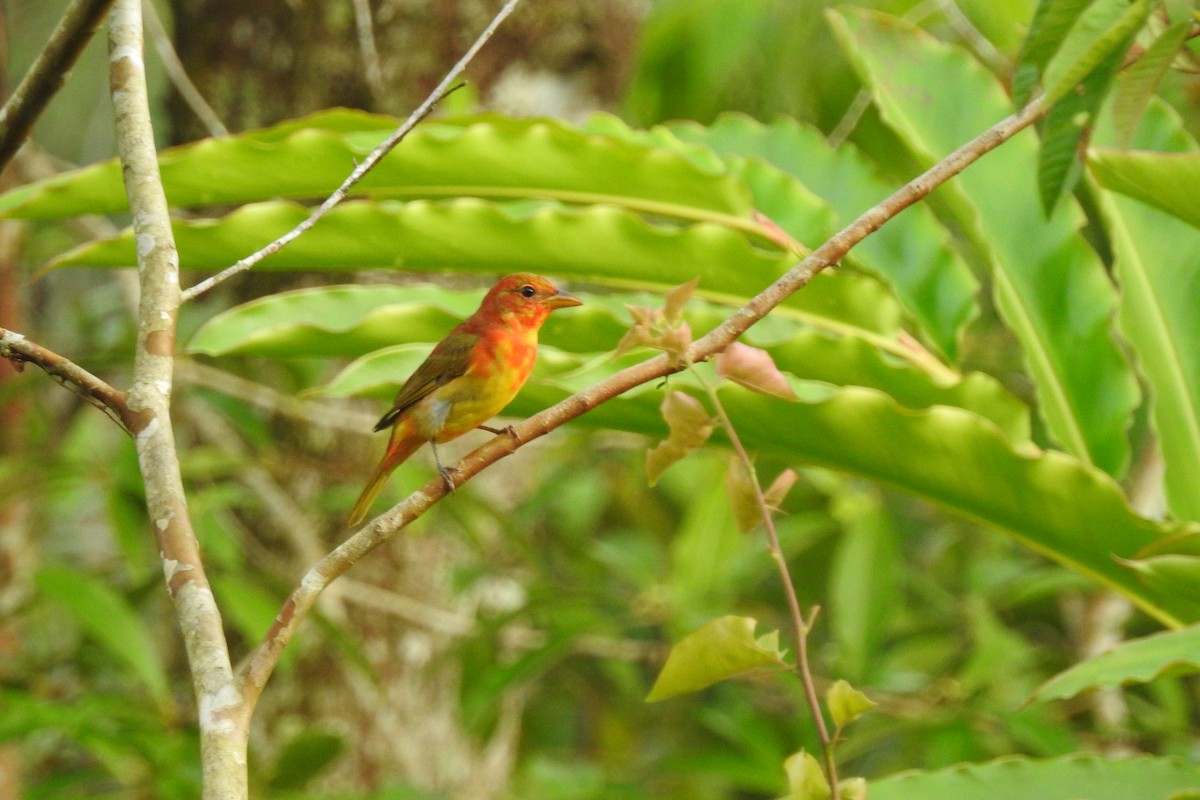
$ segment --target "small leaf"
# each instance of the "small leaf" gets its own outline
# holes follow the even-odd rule
[[[868,796],[868,787],[865,779],[860,777],[856,777],[843,780],[839,782],[839,791],[841,800],[867,800]]]
[[[828,782],[820,763],[816,757],[805,751],[801,751],[788,758],[785,762],[785,769],[787,773],[789,790],[786,800],[827,800],[832,796]]]
[[[826,696],[826,701],[836,727],[840,730],[869,710],[877,705],[863,693],[853,688],[847,681],[839,679],[829,689]]]
[[[794,469],[788,468],[780,473],[764,493],[765,498],[769,507],[774,510],[778,509],[800,476]]]
[[[691,344],[692,339],[690,325],[686,322],[681,322],[669,326],[663,333],[660,339],[660,347],[677,361],[683,358]]]
[[[726,679],[765,665],[780,664],[785,656],[778,646],[778,632],[774,631],[756,639],[753,632],[758,622],[750,617],[724,616],[708,623],[676,644],[672,649],[646,701],[655,702],[699,690]]]
[[[691,299],[700,281],[699,275],[691,280],[673,289],[666,294],[663,309],[663,315],[667,321],[673,323],[679,320],[684,307]]]
[[[766,351],[738,342],[734,342],[716,357],[716,366],[718,374],[731,380],[746,388],[765,394],[787,400],[796,400],[796,396],[787,379],[777,367],[771,357]]]
[[[714,427],[712,419],[699,401],[683,392],[670,391],[663,400],[660,409],[670,431],[669,438],[647,452],[646,461],[647,478],[651,486],[656,484],[663,471],[708,440]]]
[[[735,454],[731,458],[725,481],[725,487],[737,529],[744,534],[752,532],[763,522],[761,510],[758,504],[755,489],[755,479],[741,458]]]
[[[1113,104],[1113,120],[1119,147],[1128,147],[1151,98],[1156,92],[1160,83],[1183,44],[1191,28],[1190,21],[1181,21],[1167,28],[1118,79]]]

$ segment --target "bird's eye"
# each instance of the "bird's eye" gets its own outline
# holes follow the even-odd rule
[[[519,290],[520,294],[526,298],[532,298],[536,293],[536,289],[531,285],[527,284],[522,286]]]

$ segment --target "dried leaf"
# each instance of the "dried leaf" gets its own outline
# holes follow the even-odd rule
[[[737,342],[733,342],[716,359],[717,373],[753,391],[788,400],[798,399],[783,373],[776,367],[772,358],[766,351]]]
[[[704,444],[711,434],[714,426],[713,420],[698,400],[682,392],[670,391],[661,403],[661,411],[670,431],[668,439],[647,452],[646,461],[647,478],[651,486],[656,484],[663,471],[694,449]]]
[[[795,470],[789,468],[782,471],[765,491],[764,496],[769,507],[774,510],[778,509],[800,476]]]
[[[668,322],[674,323],[679,320],[684,307],[690,300],[701,278],[697,277],[671,290],[666,295],[662,314]]]
[[[660,338],[660,347],[678,361],[683,358],[691,344],[692,339],[690,325],[686,322],[679,322],[666,330]]]
[[[742,533],[749,533],[756,529],[763,521],[755,491],[754,477],[740,457],[734,454],[731,458],[725,481],[726,491],[737,529]]]

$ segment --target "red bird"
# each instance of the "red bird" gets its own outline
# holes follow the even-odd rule
[[[392,472],[426,442],[432,444],[440,475],[452,489],[454,483],[438,458],[436,445],[461,436],[499,413],[514,397],[530,375],[536,356],[538,331],[552,310],[582,304],[575,296],[559,290],[543,277],[528,273],[517,273],[502,278],[486,295],[477,311],[454,329],[437,346],[400,389],[390,410],[381,418],[374,431],[393,427],[387,450],[348,517],[348,526],[360,523]]]

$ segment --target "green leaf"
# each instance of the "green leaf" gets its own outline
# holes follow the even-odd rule
[[[826,702],[835,725],[839,730],[855,720],[878,704],[871,700],[862,692],[854,688],[845,679],[838,679],[828,690],[826,696]]]
[[[40,591],[62,605],[85,632],[115,661],[122,664],[148,691],[162,714],[173,715],[174,705],[165,668],[154,638],[125,598],[88,573],[61,566],[47,566],[37,574],[36,582]]]
[[[1200,521],[1200,383],[1200,280],[1196,280],[1196,265],[1200,263],[1200,230],[1138,201],[1106,193],[1101,198],[1115,255],[1116,272],[1123,296],[1119,319],[1123,334],[1133,344],[1136,357],[1149,387],[1151,418],[1163,460],[1167,505],[1176,518]]]
[[[1070,452],[1116,476],[1123,473],[1131,455],[1125,433],[1138,399],[1137,386],[1109,328],[1117,297],[1099,258],[1078,232],[1084,218],[1073,202],[1064,203],[1048,221],[1042,216],[1034,179],[1037,145],[1031,133],[1025,131],[967,168],[947,189],[961,223],[991,262],[996,302],[1003,318],[1022,344],[1028,368],[1037,385],[1041,412],[1051,435]],[[858,71],[871,86],[882,117],[925,163],[931,164],[1007,115],[1008,103],[997,81],[961,50],[939,42],[909,24],[882,15],[848,8],[829,16]]]
[[[1110,650],[1073,666],[1052,678],[1036,690],[1030,698],[1030,702],[1072,698],[1081,692],[1102,688],[1113,688],[1132,683],[1146,683],[1168,674],[1174,676],[1200,672],[1200,626],[1191,626],[1183,629],[1165,632],[1121,643]]]
[[[975,297],[979,284],[966,265],[950,246],[949,235],[926,206],[918,205],[909,209],[855,247],[848,260],[886,279],[905,308],[915,316],[938,350],[953,360],[957,356],[959,335],[966,324],[978,313]],[[740,114],[728,113],[707,127],[688,122],[672,123],[669,130],[685,141],[705,144],[721,155],[759,158],[792,175],[821,196],[836,211],[836,225],[845,225],[899,187],[885,180],[867,157],[848,144],[832,149],[820,131],[783,117],[765,125]]]
[[[781,664],[785,654],[779,650],[778,632],[772,632],[755,639],[754,632],[757,622],[749,617],[726,616],[711,621],[673,646],[666,662],[647,698],[647,702],[656,702],[683,694],[697,691],[718,682],[763,666]]]
[[[1022,107],[1028,103],[1043,72],[1078,18],[1093,0],[1040,0],[1018,58],[1013,78],[1013,90],[1014,102],[1017,107]]]
[[[289,741],[283,749],[275,763],[272,776],[269,781],[269,788],[275,792],[298,790],[330,766],[345,750],[346,742],[342,736],[316,731],[304,730]]]
[[[1195,189],[1200,183],[1200,153],[1170,153],[1135,151],[1120,151],[1093,147],[1089,154],[1089,168],[1103,187],[1129,196],[1168,213],[1200,229],[1200,195]]]
[[[353,195],[396,198],[478,197],[555,199],[573,203],[606,203],[660,215],[719,220],[736,227],[753,228],[750,194],[739,180],[724,170],[702,169],[692,160],[672,151],[579,131],[562,122],[545,119],[510,119],[489,116],[456,122],[434,121],[420,125],[353,189]],[[160,169],[168,199],[175,208],[256,202],[276,197],[301,199],[327,196],[400,121],[336,111],[284,123],[274,129],[212,139],[172,148],[160,154]],[[0,198],[0,213],[28,218],[53,219],[88,214],[114,214],[128,210],[117,162],[109,161],[22,187]],[[347,123],[359,119],[363,129],[349,129]]]
[[[1131,66],[1118,75],[1113,105],[1114,125],[1116,129],[1118,147],[1128,147],[1150,99],[1156,92],[1160,83],[1183,44],[1192,26],[1191,21],[1179,21],[1164,30]]]
[[[1068,35],[1047,67],[1043,78],[1044,93],[1043,102],[1053,105],[1071,92],[1102,63],[1126,47],[1130,38],[1142,27],[1151,10],[1150,0],[1094,0],[1083,14],[1079,16]]]
[[[822,767],[817,758],[806,751],[800,751],[787,759],[784,766],[788,776],[789,792],[785,800],[828,800],[831,796],[831,791]]]
[[[1038,800],[1129,800],[1133,798],[1166,798],[1176,791],[1194,788],[1200,784],[1200,766],[1179,758],[1138,757],[1121,759],[1087,755],[1047,760],[1036,760],[1019,757],[1005,758],[982,764],[969,764],[936,771],[914,771],[871,782],[869,800],[960,800],[966,796],[976,800],[1029,800],[1033,786]]]

